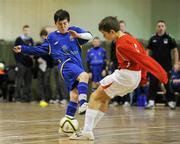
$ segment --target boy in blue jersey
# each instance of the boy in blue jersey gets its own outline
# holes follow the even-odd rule
[[[47,38],[41,46],[27,46],[23,45],[14,47],[13,49],[16,53],[20,53],[20,52],[28,54],[39,55],[47,55],[47,54],[51,55],[53,59],[59,63],[58,67],[60,74],[64,80],[69,92],[70,96],[70,101],[67,107],[66,116],[72,119],[75,115],[79,101],[80,105],[79,109],[79,113],[81,114],[85,112],[87,108],[87,96],[89,76],[84,70],[83,63],[82,65],[81,50],[81,45],[82,45],[89,41],[92,37],[92,36],[89,32],[82,29],[78,27],[73,26],[69,26],[70,18],[70,16],[68,12],[64,10],[60,9],[54,14],[54,19],[57,30],[49,34]]]
[[[88,69],[90,76],[92,79],[92,91],[93,91],[98,87],[99,83],[99,82],[103,77],[104,76],[106,75],[106,69],[105,71],[106,65],[106,50],[105,52],[104,48],[100,47],[100,39],[97,37],[95,37],[92,42],[93,48],[91,48],[88,50],[86,59],[87,61]]]

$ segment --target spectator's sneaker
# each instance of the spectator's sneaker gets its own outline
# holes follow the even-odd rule
[[[54,100],[53,104],[58,104],[59,102],[59,100],[57,99],[55,100]]]
[[[154,100],[149,100],[148,104],[145,106],[145,109],[153,109],[154,107]]]
[[[170,109],[174,110],[176,107],[176,103],[174,101],[170,101],[169,103],[168,101],[168,105]]]
[[[85,102],[79,107],[79,111],[78,112],[80,115],[85,114],[86,111],[88,107],[88,103],[86,102]]]
[[[49,100],[49,103],[52,104],[58,104],[59,102],[59,100],[58,99],[52,100],[53,99]]]
[[[74,140],[89,140],[93,141],[94,139],[94,135],[92,131],[88,132],[82,131],[74,133],[69,137],[69,139]]]
[[[123,107],[130,107],[130,103],[126,101],[123,105]]]
[[[67,100],[64,99],[58,102],[61,104],[65,104],[63,105],[67,104]]]
[[[48,101],[50,102],[48,103],[53,104],[54,102],[54,100],[52,99]]]

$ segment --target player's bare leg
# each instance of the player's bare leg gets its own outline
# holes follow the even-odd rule
[[[79,140],[94,140],[93,129],[104,115],[104,114],[108,109],[108,104],[110,100],[110,96],[109,98],[100,85],[97,90],[93,93],[91,95],[88,109],[87,109],[85,117],[85,121],[83,130],[78,133],[74,133],[70,138],[70,139]]]
[[[88,73],[84,72],[83,72],[78,76],[77,80],[79,81],[78,87],[77,85],[79,96],[79,101],[80,105],[79,110],[79,114],[84,114],[87,109],[88,106],[87,99],[88,85],[89,77]]]

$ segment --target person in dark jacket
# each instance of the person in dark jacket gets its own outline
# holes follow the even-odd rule
[[[15,58],[18,70],[16,80],[15,99],[16,101],[20,101],[27,102],[31,100],[31,95],[30,97],[31,92],[32,74],[33,60],[33,56],[26,55],[21,53],[14,53]],[[32,46],[34,45],[33,39],[29,36],[30,32],[30,28],[28,25],[24,25],[23,28],[23,34],[16,38],[14,46],[15,44],[15,46],[19,45],[23,45]]]

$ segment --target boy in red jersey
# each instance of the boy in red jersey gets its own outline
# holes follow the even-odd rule
[[[157,62],[147,55],[143,47],[136,39],[129,35],[124,33],[119,30],[119,23],[116,17],[109,16],[103,19],[99,24],[99,29],[103,35],[105,39],[110,40],[116,40],[116,56],[118,60],[119,69],[115,70],[112,74],[107,76],[100,81],[100,85],[96,91],[91,94],[90,100],[87,111],[86,111],[84,127],[82,131],[73,134],[69,139],[82,140],[94,140],[93,129],[99,121],[104,115],[104,114],[108,109],[108,104],[110,100],[116,95],[123,96],[133,91],[141,83],[146,83],[146,71],[148,71],[156,77],[163,83],[167,83],[168,79],[167,80],[167,75],[165,71]]]

